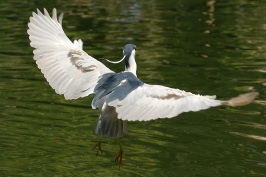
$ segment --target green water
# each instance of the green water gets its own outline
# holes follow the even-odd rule
[[[231,1],[199,0],[151,0],[143,1],[137,0],[103,1],[9,1],[1,0],[0,5],[0,142],[0,177],[28,177],[103,176],[167,176],[188,177],[192,176],[209,177],[225,176],[229,177],[266,176],[266,101],[265,91],[266,83],[266,1],[237,0]],[[32,12],[45,7],[51,12],[53,7],[64,13],[63,27],[71,40],[81,38],[84,42],[84,50],[96,58],[107,58],[115,61],[122,57],[122,46],[127,43],[137,44],[138,77],[146,83],[163,85],[201,94],[216,95],[221,99],[228,99],[241,93],[252,91],[258,91],[260,95],[255,102],[245,107],[233,108],[220,107],[198,112],[184,113],[176,118],[144,122],[129,122],[129,132],[120,140],[124,150],[123,167],[119,170],[114,161],[118,148],[115,139],[102,138],[103,153],[96,157],[92,149],[99,137],[93,133],[97,119],[97,111],[90,108],[92,96],[76,100],[67,101],[52,90],[35,64],[27,33],[27,24]],[[115,65],[104,63],[115,71],[125,70],[123,64]]]

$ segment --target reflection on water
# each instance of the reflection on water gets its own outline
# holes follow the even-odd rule
[[[244,126],[252,127],[253,128],[257,129],[256,132],[261,132],[261,133],[265,132],[266,128],[266,125],[252,122],[248,122],[242,121],[241,122],[237,122],[237,124]],[[258,140],[266,141],[266,136],[262,136],[250,134],[243,133],[237,132],[230,132],[233,134],[249,138],[253,139]]]
[[[1,24],[0,73],[0,176],[212,176],[265,176],[266,161],[265,136],[265,71],[266,5],[264,1],[237,0],[233,2],[209,0],[191,1],[136,1],[132,0],[118,1],[77,1],[22,1],[0,1]],[[26,31],[29,15],[37,8],[51,9],[56,6],[59,12],[64,12],[63,26],[71,40],[81,38],[84,42],[84,48],[94,57],[115,60],[122,58],[121,47],[126,43],[133,43],[137,45],[138,76],[145,82],[153,84],[160,84],[202,94],[216,95],[221,99],[227,99],[241,93],[254,90],[260,92],[260,96],[253,104],[238,108],[216,108],[195,113],[184,113],[177,118],[147,122],[129,122],[129,132],[121,140],[124,151],[123,168],[119,171],[114,162],[118,147],[114,139],[102,138],[102,147],[105,152],[97,157],[91,150],[98,138],[93,132],[98,113],[90,108],[91,97],[68,101],[53,91],[37,68],[32,58],[32,53]],[[124,70],[124,66],[104,63],[116,71]]]
[[[230,132],[233,134],[245,137],[255,139],[255,140],[259,140],[266,141],[266,137],[256,135],[252,135],[243,133],[235,132]]]

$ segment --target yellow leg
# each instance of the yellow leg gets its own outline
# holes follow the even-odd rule
[[[97,151],[96,156],[97,157],[99,153],[99,150],[102,154],[101,144],[101,140],[99,139],[95,146],[93,147],[92,151],[96,150]]]
[[[119,168],[122,166],[122,160],[123,154],[123,150],[120,143],[120,139],[118,136],[116,139],[119,146],[119,150],[117,156],[116,155],[115,161]]]

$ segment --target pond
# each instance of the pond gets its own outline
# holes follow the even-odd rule
[[[153,0],[141,1],[137,0],[95,1],[76,0],[72,1],[12,1],[0,1],[0,29],[1,33],[0,66],[0,176],[39,176],[98,176],[202,176],[206,177],[221,176],[257,176],[261,177],[266,176],[266,98],[265,94],[266,80],[266,1],[237,0],[233,1],[199,0]],[[138,77],[146,83],[162,85],[204,95],[217,95],[218,99],[225,100],[246,92],[255,91],[261,93],[253,103],[242,107],[219,107],[197,112],[184,113],[173,119],[161,119],[145,122],[128,122],[129,132],[122,137],[121,144],[124,150],[123,166],[120,170],[114,162],[118,149],[117,140],[110,138],[101,138],[103,153],[98,155],[92,149],[99,137],[93,133],[98,117],[98,111],[90,108],[93,96],[72,100],[65,100],[62,95],[57,95],[47,82],[35,64],[27,33],[29,18],[38,7],[42,11],[44,7],[51,13],[54,7],[64,14],[63,27],[70,40],[82,39],[84,43],[84,50],[92,56],[100,60],[108,67],[117,72],[125,70],[123,64],[112,64],[100,59],[107,58],[114,61],[122,58],[122,46],[130,42],[137,46]]]

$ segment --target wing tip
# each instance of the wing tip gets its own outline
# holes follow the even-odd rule
[[[222,103],[223,105],[235,107],[240,106],[244,106],[251,103],[259,94],[258,92],[250,92],[248,93],[242,94],[236,97],[232,98],[227,101],[225,101]]]

